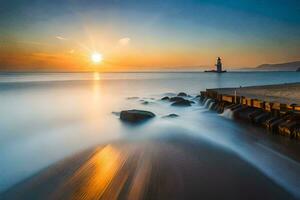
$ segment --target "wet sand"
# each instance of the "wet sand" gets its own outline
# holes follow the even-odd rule
[[[182,135],[135,141],[117,141],[94,148],[73,156],[43,170],[39,173],[4,192],[1,199],[105,199],[177,199],[294,199],[291,195],[251,165],[238,157],[235,153],[209,142]]]
[[[219,93],[230,95],[234,95],[235,90],[239,96],[246,96],[255,99],[265,100],[267,101],[283,103],[290,104],[297,103],[295,104],[300,104],[300,83],[291,83],[287,84],[265,85],[260,86],[256,86],[237,88],[225,88],[213,89],[215,90]]]

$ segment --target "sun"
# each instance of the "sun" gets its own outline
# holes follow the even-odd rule
[[[100,63],[103,59],[102,55],[100,53],[96,52],[95,52],[91,54],[91,58],[92,62],[96,63]]]

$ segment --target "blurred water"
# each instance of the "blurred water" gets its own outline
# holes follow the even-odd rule
[[[207,88],[224,87],[232,87],[293,82],[300,82],[300,74],[292,72],[273,72],[241,73],[237,72],[220,74],[208,73],[105,73],[6,73],[0,74],[0,191],[5,189],[57,161],[89,147],[117,139],[134,139],[160,136],[168,132],[180,129],[182,133],[199,136],[200,139],[205,139],[231,149],[279,183],[294,192],[298,190],[296,177],[300,175],[297,156],[281,147],[269,142],[259,134],[248,136],[253,132],[260,132],[260,130],[252,130],[209,112],[200,105],[195,105],[189,108],[175,108],[158,100],[167,93],[177,93],[181,91],[194,95]],[[133,108],[138,109],[145,109],[153,112],[157,115],[155,119],[144,125],[136,127],[129,126],[121,123],[116,115],[111,113]],[[171,113],[175,113],[181,116],[177,119],[160,118]],[[299,143],[283,141],[288,148],[294,149]],[[293,169],[286,175],[274,176],[274,175],[287,170],[285,168]],[[274,162],[280,163],[271,172],[267,170]],[[149,101],[147,105],[142,104],[142,100]]]

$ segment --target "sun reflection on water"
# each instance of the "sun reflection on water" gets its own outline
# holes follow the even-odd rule
[[[127,158],[126,154],[122,153],[111,145],[107,145],[102,149],[96,151],[92,157],[82,166],[78,169],[75,173],[57,193],[59,197],[70,199],[96,199],[103,198],[106,192],[111,196],[107,199],[115,199],[118,195],[120,191],[115,190],[119,188],[114,188],[110,187],[114,178],[115,178],[117,174],[124,164]],[[125,183],[127,176],[125,176],[118,184]],[[71,194],[67,192],[65,192],[70,190]]]
[[[93,79],[98,81],[98,79],[99,81],[101,77],[99,72],[94,72],[93,75]]]

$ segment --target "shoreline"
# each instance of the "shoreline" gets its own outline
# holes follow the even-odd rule
[[[200,102],[208,107],[209,109],[217,111],[219,113],[224,113],[228,114],[230,118],[239,119],[265,128],[272,133],[290,137],[291,138],[300,140],[300,82],[296,83],[291,83],[271,85],[254,86],[234,88],[222,88],[208,89],[205,91],[201,91]]]

